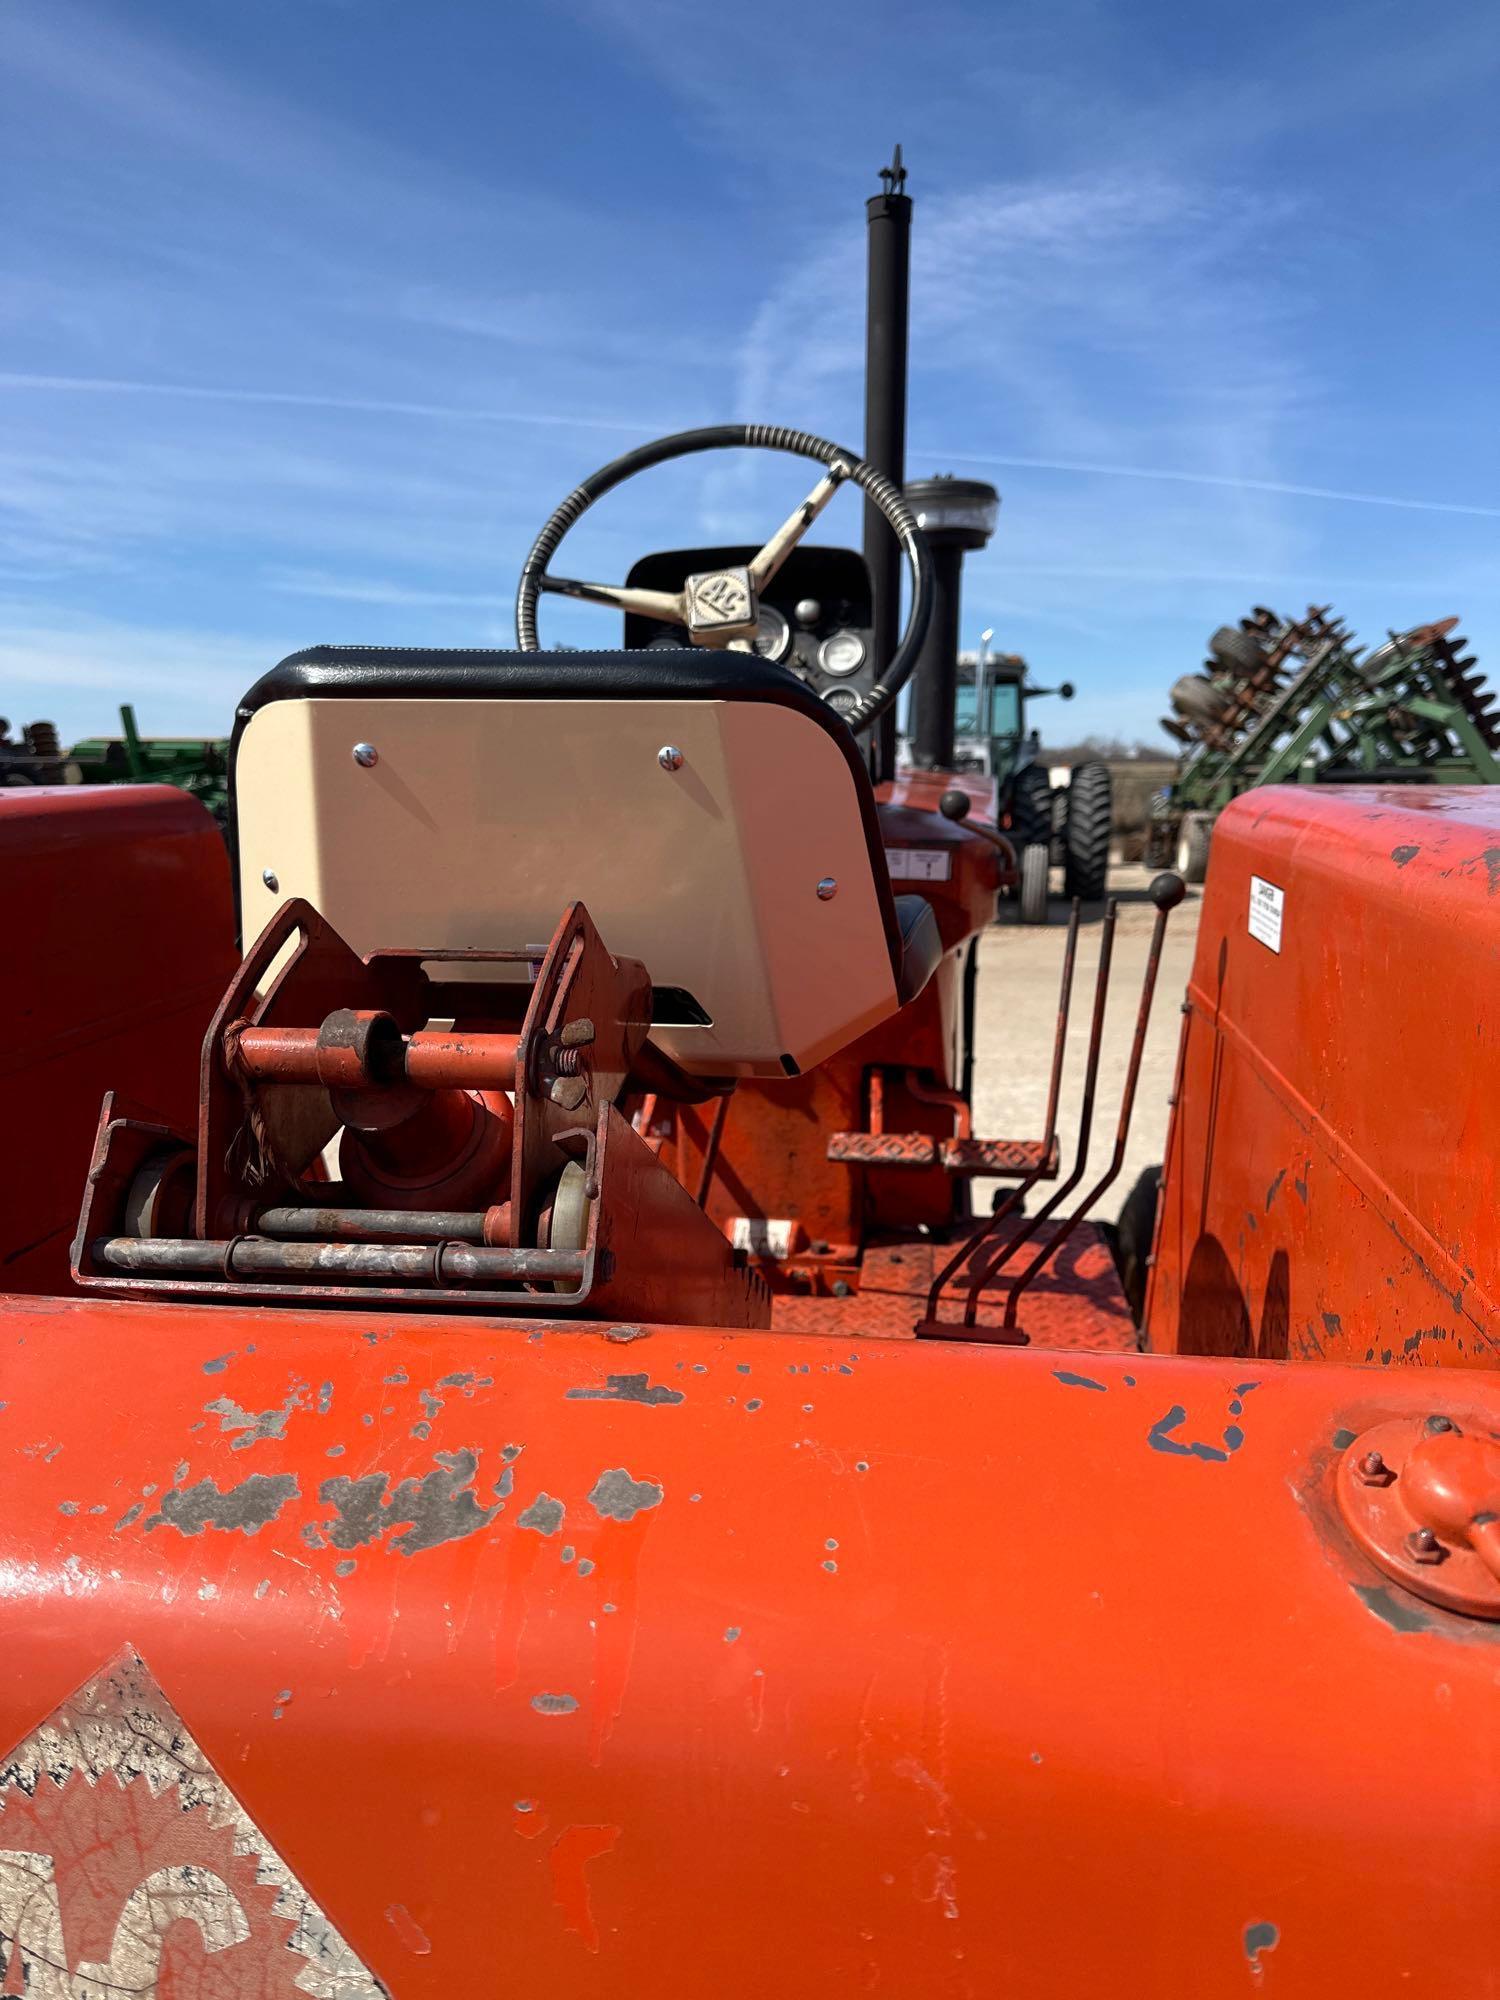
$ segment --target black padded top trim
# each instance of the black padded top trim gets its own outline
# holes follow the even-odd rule
[[[290,654],[252,686],[237,708],[229,758],[230,844],[235,863],[236,906],[239,892],[235,781],[238,746],[244,729],[255,712],[279,700],[357,698],[408,699],[760,700],[795,709],[822,729],[839,750],[849,768],[859,805],[894,976],[900,980],[903,950],[870,778],[858,742],[842,719],[793,673],[754,654],[702,648],[583,652],[527,652],[472,648],[427,648],[323,644]]]

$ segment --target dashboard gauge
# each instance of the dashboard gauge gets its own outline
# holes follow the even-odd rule
[[[791,632],[787,618],[775,607],[762,603],[759,608],[757,628],[752,643],[753,651],[762,658],[779,662],[785,658],[790,646]]]
[[[860,697],[855,690],[847,688],[836,688],[829,691],[824,697],[826,704],[846,720],[850,719],[860,708]]]
[[[843,628],[824,640],[819,648],[817,658],[820,669],[829,676],[842,677],[856,673],[864,663],[866,655],[864,642],[857,632]]]

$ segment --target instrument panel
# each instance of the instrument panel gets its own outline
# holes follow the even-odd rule
[[[804,544],[794,548],[761,597],[759,624],[754,640],[736,643],[788,668],[811,686],[837,712],[850,717],[876,679],[878,664],[873,657],[872,592],[868,569],[861,554],[853,550]],[[676,591],[687,575],[749,563],[757,549],[734,546],[652,552],[631,567],[628,584]],[[624,636],[627,649],[688,644],[684,628],[626,614]]]

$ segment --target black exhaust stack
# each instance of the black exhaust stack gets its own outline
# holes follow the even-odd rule
[[[906,173],[898,144],[889,166],[880,171],[884,191],[867,201],[868,248],[865,459],[900,487],[905,477],[910,240],[912,201],[904,192]],[[878,508],[865,502],[864,552],[873,583],[873,649],[876,660],[888,660],[899,635],[902,559],[899,544]],[[875,777],[892,777],[895,767],[896,721],[894,707],[879,725]]]
[[[947,770],[953,766],[961,606],[962,567],[964,554],[985,547],[993,532],[1000,499],[996,489],[982,481],[942,476],[908,484],[905,493],[931,548],[934,589],[933,613],[912,680],[912,761],[917,768]]]

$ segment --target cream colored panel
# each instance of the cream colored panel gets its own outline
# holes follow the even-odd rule
[[[780,1074],[783,1052],[806,1069],[895,1009],[892,973],[854,783],[840,751],[817,725],[790,709],[753,702],[314,699],[275,701],[251,717],[236,754],[236,803],[245,941],[252,941],[284,897],[306,896],[361,953],[381,947],[544,947],[569,901],[584,900],[611,951],[643,959],[656,985],[686,988],[714,1018],[712,1028],[658,1028],[655,1039],[691,1069]],[[363,769],[351,754],[360,741],[375,745],[379,762]],[[680,770],[663,770],[657,752],[669,744],[684,754]],[[823,877],[838,883],[830,901],[816,894]]]

